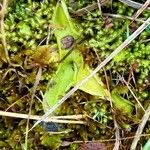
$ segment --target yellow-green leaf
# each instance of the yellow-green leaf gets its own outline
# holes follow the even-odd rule
[[[95,76],[91,78],[85,83],[80,87],[80,91],[81,90],[94,96],[98,96],[104,99],[109,99],[110,101],[110,95],[109,91],[108,91],[103,83],[100,78],[100,76],[99,78],[96,74]],[[88,76],[92,70],[86,65],[85,66],[85,67],[80,68],[80,69],[77,75],[77,83],[79,82]]]
[[[126,99],[119,95],[122,94],[123,94],[128,91],[127,87],[125,87],[121,86],[122,87],[118,86],[120,87],[116,87],[116,88],[112,90],[111,94],[112,98],[112,101],[115,107],[123,113],[128,115],[132,115],[131,114],[133,110],[133,105],[130,101]]]
[[[63,97],[68,90],[73,86],[75,81],[74,79],[76,76],[77,70],[76,66],[73,61],[68,61],[60,65],[56,73],[51,80],[47,88],[47,90],[44,96],[43,105],[45,111],[52,107],[57,103],[59,99]]]
[[[76,25],[73,21],[70,16],[66,5],[64,1],[65,0],[61,0],[61,2],[58,2],[52,18],[52,23],[56,29],[54,29],[54,33],[57,39],[57,44],[58,42],[59,51],[61,48],[61,39],[66,36],[70,35],[71,36],[76,40],[77,39],[81,36],[81,31]]]

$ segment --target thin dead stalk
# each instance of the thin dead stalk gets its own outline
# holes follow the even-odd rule
[[[27,144],[28,140],[27,139],[28,137],[29,123],[31,113],[33,104],[33,100],[35,96],[36,90],[40,81],[42,73],[42,67],[39,67],[38,70],[34,84],[33,88],[32,97],[31,95],[31,100],[30,104],[28,117],[26,127],[26,131],[25,135],[26,133],[25,138],[25,146],[26,148],[25,149],[27,150]]]
[[[115,139],[115,144],[113,150],[119,150],[120,144],[120,133],[118,125],[116,121],[115,116],[114,117],[114,125],[116,130],[115,133],[116,141]]]
[[[145,112],[145,109],[144,108],[134,93],[128,84],[125,80],[126,79],[122,78],[123,82],[124,82],[131,93],[137,102],[144,112]]]
[[[103,68],[104,73],[105,77],[106,85],[109,92],[110,92],[110,90],[108,78],[105,68]],[[94,51],[98,59],[99,63],[101,63],[101,60],[96,50],[94,48]],[[111,107],[113,107],[112,102],[110,99],[110,103]]]
[[[92,77],[101,69],[111,60],[124,48],[134,40],[146,27],[147,29],[147,27],[150,23],[150,16],[135,32],[131,35],[116,49],[100,64],[99,64],[95,70],[91,72],[89,76],[88,76],[75,86],[61,99],[50,109],[45,113],[41,119],[42,120],[38,120],[29,131],[30,131],[42,121],[45,119],[53,112],[67,99],[74,93],[79,89],[79,87],[85,83]]]
[[[19,101],[28,96],[30,94],[27,94],[25,95],[19,99],[17,100],[8,107],[5,111],[6,112],[12,107]]]
[[[69,115],[67,116],[55,116],[48,118],[45,120],[43,121],[46,122],[50,122],[61,123],[65,124],[63,123],[79,124],[86,124],[86,122],[85,121],[81,121],[78,119],[83,119],[86,117],[83,115]],[[28,114],[24,114],[11,112],[0,111],[0,116],[10,117],[15,118],[28,119]],[[40,120],[42,116],[34,115],[30,115],[29,119],[34,120]]]
[[[81,16],[87,13],[88,12],[90,12],[98,8],[99,8],[98,3],[94,3],[90,5],[89,5],[74,12],[72,13],[76,16]],[[100,2],[100,6],[102,6],[108,2],[108,0],[101,0]]]
[[[136,150],[136,145],[137,147],[138,142],[140,139],[140,137],[147,122],[150,116],[150,105],[149,105],[145,112],[145,113],[142,118],[141,122],[138,127],[137,132],[136,130],[135,136],[132,142],[130,150]]]
[[[72,13],[76,16],[81,16],[87,13],[99,8],[98,3],[94,3],[90,5],[89,5],[74,12]],[[135,2],[131,0],[118,0],[121,2],[127,5],[137,9],[141,8],[143,4],[136,2]],[[103,0],[101,1],[100,2],[101,7],[102,6],[106,4],[108,1],[109,0]],[[145,8],[149,10],[150,10],[150,7]]]
[[[137,19],[140,14],[149,6],[150,2],[150,0],[147,0],[137,12],[133,15],[133,19],[131,23],[132,24],[135,19]]]
[[[124,3],[125,4],[134,8],[139,9],[141,8],[143,4],[130,0],[119,0],[119,1]],[[150,7],[148,7],[146,8],[150,10]]]
[[[100,15],[102,18],[102,12],[101,5],[101,1],[99,0],[97,0],[98,7],[99,9]]]
[[[74,142],[67,141],[68,144],[78,143],[76,144],[84,143],[97,142],[113,142],[117,139],[102,139],[104,140],[99,140],[85,141],[72,141]],[[134,138],[136,136],[129,136],[131,137],[120,138],[120,140],[129,140]],[[143,137],[150,136],[150,134],[143,134],[139,135],[139,137]]]
[[[7,48],[6,36],[4,26],[4,19],[7,7],[8,3],[8,1],[7,0],[3,0],[3,3],[2,8],[0,12],[0,26],[1,36],[1,40],[4,50],[6,59],[10,65],[10,61],[8,53]]]
[[[150,39],[145,39],[147,40],[144,40],[140,43],[146,42],[150,42]]]
[[[137,19],[129,16],[125,16],[117,14],[103,13],[103,16],[107,16],[115,18],[120,18],[125,19],[134,20],[138,22],[144,23],[146,21],[142,19]]]

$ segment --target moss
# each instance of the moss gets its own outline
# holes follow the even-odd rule
[[[41,115],[43,114],[42,105],[36,98],[42,99],[41,92],[45,92],[48,82],[51,78],[57,67],[57,58],[52,64],[50,60],[51,54],[44,46],[46,43],[46,39],[42,44],[41,41],[47,36],[49,27],[55,28],[55,26],[51,24],[51,18],[56,1],[45,0],[45,2],[36,0],[27,0],[29,1],[20,0],[13,3],[8,7],[8,11],[5,20],[5,27],[9,53],[11,61],[14,65],[9,66],[4,55],[0,55],[0,109],[5,110],[12,104],[8,111],[23,113],[28,113],[31,99],[31,93],[36,77],[38,66],[42,67],[42,76],[36,92],[36,97],[33,101],[33,114]],[[110,105],[110,102],[93,97],[81,91],[78,91],[73,95],[60,107],[60,111],[56,114],[59,115],[86,114],[92,118],[84,118],[89,124],[85,126],[83,125],[67,124],[62,127],[70,131],[66,134],[52,135],[46,132],[45,129],[39,126],[29,133],[29,149],[66,149],[61,146],[63,140],[64,141],[95,140],[104,139],[111,139],[114,135],[113,115],[117,116],[115,117],[120,126],[120,130],[126,134],[125,137],[134,134],[136,126],[132,125],[137,123],[137,119],[123,117],[120,112],[116,110],[112,116],[112,109]],[[120,85],[124,84],[118,79],[118,74],[123,75],[126,81],[129,77],[130,71],[133,71],[134,77],[136,84],[132,79],[128,82],[132,85],[132,89],[137,95],[142,104],[149,100],[149,96],[150,56],[150,43],[144,41],[150,38],[149,27],[118,55],[105,67],[111,92],[117,84]],[[94,67],[99,63],[95,51],[99,56],[102,61],[127,38],[128,34],[131,34],[135,29],[129,25],[129,20],[112,18],[108,17],[101,18],[98,10],[86,14],[78,18],[74,18],[82,25],[84,37],[82,43],[89,48],[84,48],[85,62],[87,57],[90,57],[90,66]],[[0,121],[0,148],[13,149],[20,149],[24,143],[24,135],[26,124],[26,120],[8,118],[3,116]],[[112,4],[112,9],[110,5],[101,8],[103,12],[113,13],[132,16],[136,10],[128,7],[117,1]],[[79,9],[87,5],[91,4],[91,1],[83,1],[81,0],[76,3],[76,9]],[[56,41],[52,32],[50,32],[50,38],[49,43],[51,47]],[[68,144],[67,149],[76,149],[80,144]],[[149,16],[150,11],[144,11],[141,16],[145,18]],[[128,96],[136,106],[137,103],[129,92]],[[99,73],[102,78],[105,82],[105,77],[103,71]],[[74,6],[72,6],[68,1],[68,5],[71,12]],[[29,125],[30,127],[35,123],[31,120]],[[128,95],[120,95],[126,99]],[[137,28],[141,23],[136,23]],[[37,47],[40,43],[43,47]],[[149,131],[149,127],[147,127],[147,134]],[[0,54],[2,48],[0,45]]]
[[[54,6],[53,3],[45,2],[42,3],[42,2],[35,1],[31,2],[29,1],[25,3],[24,1],[17,1],[9,7],[6,18],[5,22],[6,38],[7,36],[8,45],[7,47],[9,51],[16,52],[20,50],[20,48],[21,46],[21,49],[25,49],[29,48],[31,49],[35,49],[38,44],[47,36],[51,18]]]

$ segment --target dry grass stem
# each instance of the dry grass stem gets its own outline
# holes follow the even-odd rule
[[[103,13],[103,16],[109,16],[115,18],[120,18],[125,19],[134,20],[138,22],[144,23],[146,21],[142,19],[137,19],[132,17],[126,16],[121,15],[117,14]]]
[[[86,117],[83,115],[70,115],[66,116],[55,116],[48,118],[45,120],[43,121],[46,122],[50,122],[61,123],[65,123],[80,124],[86,124],[86,123],[85,121],[81,121],[78,119],[83,119]],[[11,112],[0,111],[0,116],[10,117],[15,118],[28,119],[28,114],[24,114]],[[34,120],[40,120],[42,116],[32,115],[30,115],[29,119]]]
[[[119,1],[124,3],[125,4],[134,8],[139,9],[143,6],[143,4],[130,0],[119,0]],[[148,7],[146,8],[150,10],[150,7]]]
[[[102,18],[102,13],[101,4],[100,0],[97,0],[98,7],[99,9],[100,15]]]
[[[116,121],[115,116],[114,117],[114,125],[116,130],[115,133],[116,141],[115,139],[115,144],[113,150],[119,150],[120,144],[120,133],[118,125]]]
[[[144,112],[145,112],[145,109],[144,108],[134,93],[128,84],[124,79],[125,78],[122,78],[123,82],[124,82],[131,93],[137,102]]]
[[[3,82],[9,72],[13,72],[17,75],[16,69],[12,68],[9,69],[5,72],[3,76],[0,80],[0,84]]]
[[[19,101],[28,96],[30,94],[26,94],[28,95],[25,95],[10,105],[5,111],[6,112],[12,107]]]
[[[131,25],[133,21],[138,18],[139,15],[149,6],[150,2],[150,0],[147,0],[142,6],[133,16],[134,19],[132,20]]]
[[[115,139],[102,139],[104,140],[99,140],[85,141],[78,141],[70,142],[70,144],[73,143],[83,143],[96,142],[96,141],[99,142],[113,142],[117,140]],[[131,137],[120,138],[120,140],[129,140],[135,138],[135,136],[129,136]],[[138,136],[136,137],[145,137],[150,136],[150,134],[142,134]]]
[[[51,35],[51,29],[49,25],[48,30],[46,41],[46,46],[47,44],[48,46],[49,42]]]
[[[10,65],[9,53],[8,55],[7,47],[6,36],[4,26],[4,19],[7,8],[8,2],[7,0],[3,0],[3,3],[2,8],[0,12],[0,26],[1,36],[1,40],[4,50],[6,59]]]
[[[138,141],[139,141],[144,128],[150,116],[150,105],[149,105],[145,112],[145,113],[142,118],[141,121],[141,122],[138,127],[137,132],[136,130],[135,136],[132,142],[132,144],[130,150],[136,150],[136,145],[137,147]]]
[[[147,40],[143,40],[142,42],[150,42],[150,39],[145,39]]]
[[[87,6],[72,13],[76,16],[81,16],[87,13],[88,12],[90,12],[98,8],[99,8],[98,3],[94,3],[92,4]],[[108,0],[101,0],[100,3],[101,7],[102,6],[108,2]]]
[[[106,85],[109,92],[110,92],[110,90],[108,78],[105,68],[103,66],[103,69],[105,77]],[[94,48],[94,51],[98,59],[99,63],[101,63],[101,60],[96,50]],[[110,100],[110,102],[111,108],[113,105],[112,104],[112,100]]]
[[[26,133],[25,140],[25,149],[27,150],[27,146],[28,148],[27,143],[28,139],[27,141],[28,136],[29,124],[30,117],[32,109],[33,102],[34,96],[35,98],[35,93],[41,78],[42,72],[42,67],[39,67],[38,70],[34,84],[33,88],[32,97],[31,95],[31,100],[30,104],[28,117],[26,127],[26,131],[25,135]]]

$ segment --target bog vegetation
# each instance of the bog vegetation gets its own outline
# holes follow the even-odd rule
[[[55,0],[25,0],[11,1],[3,0],[1,3],[1,17],[0,23],[1,27],[0,58],[0,113],[5,111],[19,114],[16,118],[2,116],[0,119],[0,149],[13,149],[17,150],[24,149],[51,149],[90,150],[92,146],[102,150],[109,149],[113,149],[114,145],[120,150],[127,150],[131,148],[132,141],[136,140],[134,136],[142,119],[146,120],[138,141],[137,149],[143,147],[147,150],[150,149],[149,143],[150,131],[149,120],[144,117],[150,104],[150,25],[134,40],[127,46],[96,74],[85,83],[50,115],[51,117],[58,116],[62,116],[51,122],[42,122],[25,135],[24,133],[34,125],[35,120],[17,119],[19,115],[25,114],[42,116],[51,108],[59,103],[59,100],[71,89],[85,78],[141,25],[150,17],[150,6],[145,7],[140,16],[135,17],[136,12],[146,2],[143,0],[126,2],[122,0],[117,1],[113,0],[94,1],[84,0],[62,0],[58,2]],[[118,139],[119,145],[116,144]]]

